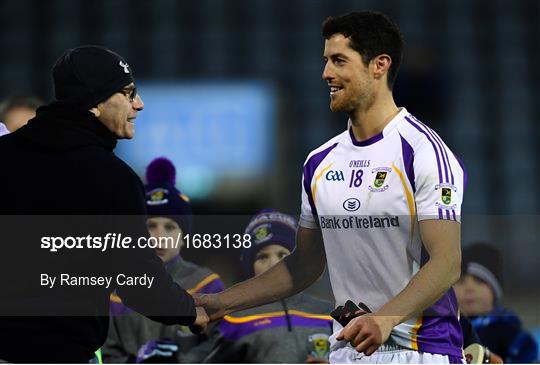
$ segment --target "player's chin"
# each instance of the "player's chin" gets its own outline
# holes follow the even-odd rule
[[[344,111],[344,109],[343,104],[336,100],[331,100],[330,103],[330,110],[333,112],[340,112]]]

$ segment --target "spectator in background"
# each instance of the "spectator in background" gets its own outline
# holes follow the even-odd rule
[[[156,254],[163,262],[167,271],[180,286],[187,289],[188,293],[213,293],[222,291],[224,286],[219,276],[208,269],[183,260],[180,255],[184,235],[191,233],[192,209],[188,198],[175,188],[176,172],[173,163],[165,158],[157,158],[150,163],[146,172],[147,183],[146,188],[146,204],[149,217],[147,221],[148,229],[152,237],[171,237],[175,242],[179,234],[181,243],[178,247],[165,246],[164,241],[156,250]],[[193,363],[199,362],[211,351],[211,345],[204,342],[207,336],[192,334],[187,327],[167,326],[150,320],[122,305],[121,300],[117,295],[111,295],[112,318],[108,338],[102,350],[104,361],[118,363],[172,363],[186,362]]]
[[[0,121],[6,128],[8,132],[13,132],[23,126],[31,119],[35,117],[37,108],[43,105],[43,101],[34,96],[20,95],[7,98],[0,103]],[[5,134],[1,132],[3,129],[1,124],[0,126],[0,135]]]
[[[303,293],[300,293],[289,298],[226,316],[219,325],[219,338],[214,349],[204,362],[213,363],[322,363],[328,362],[329,345],[328,338],[332,329],[332,320],[328,314],[333,308],[332,304]],[[273,210],[264,210],[252,218],[245,231],[252,236],[251,247],[244,250],[241,258],[244,273],[247,278],[260,275],[294,250],[297,221],[292,217]]]
[[[468,316],[483,345],[500,356],[505,363],[530,363],[537,360],[537,345],[532,336],[522,328],[522,324],[517,315],[502,307],[501,300],[503,293],[503,280],[502,255],[496,247],[485,243],[477,243],[467,246],[463,251],[463,272],[459,281],[454,286],[461,311]]]

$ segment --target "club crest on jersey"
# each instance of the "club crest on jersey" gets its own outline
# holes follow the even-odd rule
[[[308,342],[310,346],[310,354],[315,357],[322,358],[327,358],[329,354],[329,337],[327,334],[318,333],[308,336]]]
[[[457,187],[447,183],[442,183],[437,185],[436,184],[435,190],[441,190],[441,197],[440,202],[436,202],[435,204],[438,208],[445,209],[456,209],[457,205],[456,204],[452,204],[452,191],[456,192],[457,191]]]
[[[391,171],[393,169],[386,167],[377,167],[379,168],[374,168],[371,172],[375,174],[375,176],[373,184],[368,186],[368,189],[373,192],[382,192],[387,190],[389,186],[388,184],[385,184],[386,179],[388,175]]]
[[[167,204],[169,200],[165,197],[170,193],[167,189],[160,188],[156,188],[147,193],[147,204],[150,205],[160,205]]]
[[[387,175],[387,172],[385,171],[380,171],[376,173],[376,177],[374,183],[374,187],[379,188],[383,185]]]
[[[451,189],[449,188],[442,188],[441,200],[445,205],[449,205],[451,202]]]

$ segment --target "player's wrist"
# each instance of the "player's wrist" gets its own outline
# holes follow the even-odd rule
[[[218,308],[216,315],[220,318],[230,314],[235,311],[235,306],[238,298],[234,294],[227,290],[216,294],[216,301]]]
[[[376,316],[379,322],[384,324],[385,327],[391,329],[396,326],[403,322],[406,318],[402,316],[393,315],[379,311],[372,314],[374,316]]]

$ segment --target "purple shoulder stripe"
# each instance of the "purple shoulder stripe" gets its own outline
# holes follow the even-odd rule
[[[415,128],[421,133],[425,135],[428,140],[431,144],[434,150],[437,162],[438,171],[439,177],[439,183],[443,182],[441,166],[441,157],[444,159],[444,156],[439,156],[439,152],[437,147],[435,143],[431,137],[426,131],[421,128],[419,124],[418,124],[410,118],[406,116],[405,119]],[[441,208],[439,208],[438,211],[439,219],[443,219],[443,213]],[[446,162],[445,164],[445,170],[446,168]],[[448,183],[448,178],[447,181]]]
[[[441,152],[441,156],[443,157],[443,162],[445,162],[446,182],[450,182],[448,180],[448,175],[446,171],[446,163],[448,166],[448,168],[450,172],[451,178],[451,183],[453,186],[454,182],[454,178],[451,165],[449,160],[447,151],[442,140],[438,134],[430,128],[413,116],[411,115],[419,124],[423,126],[437,143]]]
[[[315,171],[322,161],[330,152],[333,149],[339,144],[337,142],[331,146],[327,148],[322,151],[315,154],[308,160],[304,166],[303,172],[304,178],[304,189],[308,197],[308,198],[314,218],[317,218],[317,213],[315,205],[312,196],[311,181],[313,178]]]
[[[404,137],[400,135],[401,139],[402,148],[402,152],[405,169],[408,179],[412,187],[414,193],[416,193],[415,178],[413,165],[414,163],[414,151],[411,146]]]
[[[418,119],[411,115],[411,118],[415,120],[422,129],[428,134],[429,134],[435,143],[439,150],[441,158],[443,162],[443,166],[445,175],[445,182],[448,183],[449,181],[448,173],[447,160],[444,153],[444,148],[438,139],[433,131],[420,121]]]
[[[436,156],[439,178],[439,183],[442,183],[442,175],[441,164],[438,150],[435,144],[431,138],[418,124],[408,117],[406,115],[405,119],[414,127],[421,133],[425,135],[428,140],[431,144],[434,150]]]
[[[436,141],[441,151],[441,155],[443,158],[443,163],[446,159],[445,166],[445,172],[446,170],[446,164],[447,162],[450,173],[451,179],[451,183],[453,186],[455,181],[449,157],[446,149],[442,140],[438,134],[430,128],[413,116],[411,115],[415,120],[427,130]],[[448,209],[446,212],[446,220],[452,220],[457,221],[456,214],[454,209],[452,209],[452,217],[450,216],[450,212]],[[464,188],[466,179],[465,174],[465,170],[460,160],[454,155],[454,156],[462,168],[464,175]],[[446,182],[448,182],[448,177],[446,174]]]
[[[215,279],[198,290],[197,293],[206,294],[218,293],[224,290],[225,288],[224,283],[218,278]]]

